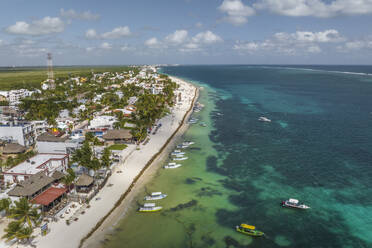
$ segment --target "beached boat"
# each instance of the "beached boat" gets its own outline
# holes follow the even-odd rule
[[[166,194],[162,194],[162,192],[153,192],[151,195],[147,196],[146,195],[144,199],[147,200],[158,200],[163,199],[168,196]]]
[[[169,164],[164,166],[165,169],[173,169],[178,168],[182,166],[181,164],[173,163],[169,163]]]
[[[138,211],[141,212],[156,212],[161,210],[163,208],[160,206],[156,206],[155,203],[146,203],[141,207],[140,207]]]
[[[240,226],[236,226],[236,231],[247,235],[259,237],[264,235],[265,234],[261,231],[256,230],[256,227],[254,226],[249,225],[245,224],[241,224]]]
[[[271,122],[271,120],[265,117],[259,117],[258,120],[264,122]]]
[[[186,160],[189,158],[187,157],[174,157],[173,160],[175,161],[179,161]]]
[[[300,209],[309,209],[310,207],[306,205],[299,202],[299,200],[295,199],[287,199],[289,200],[282,201],[281,205],[284,207],[288,207]]]

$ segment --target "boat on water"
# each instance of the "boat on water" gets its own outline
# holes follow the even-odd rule
[[[190,147],[185,145],[179,144],[181,145],[177,145],[177,148],[179,149],[183,148],[182,149]]]
[[[203,122],[204,123],[200,123],[200,126],[205,127],[207,126],[207,124]]]
[[[283,200],[281,204],[283,207],[287,207],[301,209],[309,209],[310,207],[304,204],[299,202],[299,200],[290,198],[290,199],[284,201]]]
[[[167,195],[162,193],[163,192],[152,192],[151,195],[147,196],[144,197],[144,200],[158,200],[163,199],[167,197]]]
[[[185,152],[173,152],[172,151],[171,156],[181,156],[185,155]]]
[[[156,212],[161,210],[163,208],[160,206],[156,206],[155,203],[146,203],[141,207],[140,207],[138,211],[141,212]]]
[[[195,144],[195,142],[189,141],[185,141],[181,144],[184,146],[189,146]]]
[[[169,164],[164,166],[165,169],[173,169],[178,168],[182,166],[181,164],[173,163],[169,163]]]
[[[174,157],[173,160],[175,161],[179,161],[186,160],[189,158],[187,157]]]
[[[239,225],[241,226],[236,226],[236,231],[237,231],[244,234],[251,236],[255,236],[257,237],[264,236],[264,233],[261,231],[256,230],[256,227],[251,225],[243,224]]]
[[[271,120],[267,118],[262,116],[263,117],[259,117],[258,120],[264,122],[271,122]]]

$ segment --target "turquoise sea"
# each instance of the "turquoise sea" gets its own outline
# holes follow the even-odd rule
[[[159,169],[153,179],[145,186],[127,214],[101,244],[107,248],[126,247],[130,248],[151,247],[155,248],[178,247],[372,247],[372,75],[372,66],[272,66],[223,65],[217,66],[185,66],[163,67],[162,72],[185,79],[203,87],[199,101],[206,106],[202,111],[192,115],[207,123],[207,128],[194,123],[183,138],[197,143],[186,150],[188,158],[180,168],[171,170]],[[156,203],[164,207],[162,212],[151,214],[141,214],[135,211],[146,193],[160,190],[169,196]],[[265,238],[252,238],[235,232],[234,228],[241,223],[250,224],[265,232]],[[281,208],[280,201],[294,197],[312,207],[306,211]],[[273,120],[269,123],[257,121],[261,115]]]

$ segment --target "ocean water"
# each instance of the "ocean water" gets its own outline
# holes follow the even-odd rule
[[[161,68],[164,73],[189,80],[203,87],[199,101],[205,105],[204,110],[193,115],[206,123],[208,127],[202,127],[198,124],[192,125],[183,138],[197,142],[187,152],[188,160],[182,162],[183,166],[172,170],[159,169],[153,179],[146,185],[133,203],[125,218],[120,221],[113,232],[101,243],[102,247],[112,248],[117,247],[320,247],[372,247],[372,76],[368,75],[372,71],[372,67],[327,67],[249,66],[182,66]],[[152,214],[141,214],[136,211],[146,192],[161,191],[168,194],[168,198],[155,202],[165,208],[161,212]],[[267,235],[263,238],[254,238],[235,232],[234,227],[242,223],[254,225]],[[281,208],[280,201],[295,197],[312,207],[306,211]],[[262,115],[273,121],[267,124],[257,120]]]

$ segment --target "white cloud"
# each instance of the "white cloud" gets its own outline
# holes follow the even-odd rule
[[[320,53],[322,51],[320,47],[316,45],[315,45],[308,47],[307,50],[309,53]]]
[[[208,30],[209,31],[201,32],[190,38],[186,30],[176,30],[176,31],[168,35],[164,39],[160,40],[154,37],[145,41],[145,45],[150,48],[156,48],[158,49],[163,48],[176,49],[179,51],[184,52],[201,51],[205,46],[214,44],[223,41],[221,37]]]
[[[339,50],[344,51],[349,51],[365,49],[372,49],[372,39],[367,39],[365,40],[358,40],[350,41],[345,43],[344,46],[340,46],[339,49]]]
[[[28,35],[38,36],[39,35],[45,35],[55,33],[59,33],[64,31],[64,24],[62,20],[60,18],[56,17],[51,17],[47,16],[42,19],[38,20],[35,20],[30,23],[29,23],[22,21],[17,22],[13,25],[10,26],[5,29],[5,31],[11,34]]]
[[[100,47],[101,48],[107,50],[108,50],[112,49],[112,45],[111,44],[107,42],[103,42]]]
[[[321,0],[261,0],[253,5],[256,9],[261,9],[268,10],[274,13],[281,15],[297,17],[298,16],[308,16],[321,17],[325,18],[340,15],[355,15],[372,14],[372,0],[335,0],[328,3]]]
[[[192,41],[195,43],[214,44],[213,43],[221,42],[223,41],[221,37],[208,30],[209,31],[201,32],[199,33],[192,38]]]
[[[184,30],[176,30],[175,32],[167,36],[166,36],[165,40],[168,42],[176,44],[178,44],[182,43],[187,39],[188,35],[188,31]]]
[[[87,47],[86,50],[88,52],[90,52],[94,50],[96,48],[94,47]]]
[[[131,35],[131,34],[130,30],[128,26],[122,26],[120,27],[114,28],[113,30],[102,34],[102,38],[107,39],[117,39],[123,37],[127,37]]]
[[[156,48],[160,46],[161,43],[160,43],[156,37],[153,37],[151,38],[147,40],[146,40],[144,44],[148,47],[152,48]]]
[[[134,47],[131,47],[126,44],[122,46],[121,45],[120,49],[122,52],[126,52],[129,51],[134,50]]]
[[[298,31],[294,33],[284,33],[286,32],[275,33],[272,38],[261,41],[253,42],[251,41],[247,42],[237,41],[232,49],[243,52],[252,53],[259,51],[272,51],[286,54],[290,55],[294,55],[306,53],[318,53],[323,52],[319,44],[334,43],[339,43],[345,41],[345,38],[342,37],[337,30],[330,29],[320,32]]]
[[[93,29],[90,29],[86,31],[85,36],[86,38],[90,39],[94,39],[98,38],[97,32]]]
[[[102,34],[98,34],[95,29],[90,29],[86,31],[85,36],[88,39],[117,39],[119,38],[131,36],[131,32],[128,26],[122,26],[120,27],[114,28],[113,30]]]
[[[217,8],[222,12],[228,15],[224,17],[224,20],[231,23],[235,25],[241,25],[247,22],[247,18],[255,14],[255,10],[249,6],[242,4],[244,3],[240,0],[224,0],[220,6]]]
[[[290,34],[288,33],[282,32],[274,34],[274,37],[278,40],[282,41],[295,42],[319,42],[323,43],[332,42],[340,42],[344,40],[344,38],[340,35],[338,31],[333,29],[329,29],[331,30],[326,30],[322,32],[299,31]]]
[[[89,20],[98,20],[100,17],[100,15],[91,13],[88,9],[88,11],[81,12],[79,13],[72,9],[66,10],[66,11],[62,8],[61,10],[60,8],[60,13],[61,17],[63,17],[67,19],[72,19]]]

